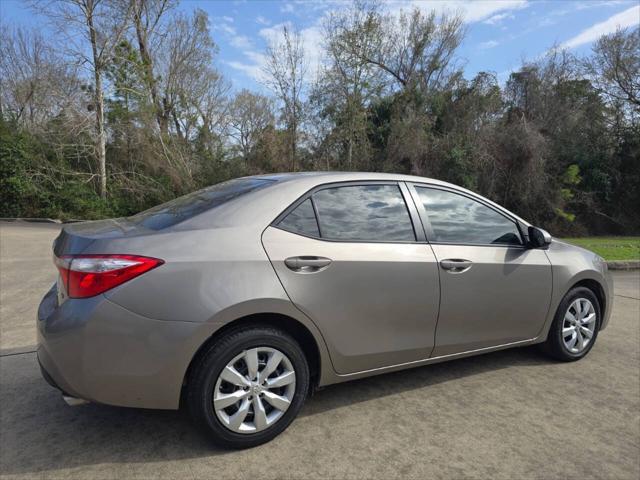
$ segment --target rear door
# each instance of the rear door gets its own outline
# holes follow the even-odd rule
[[[525,248],[516,222],[505,213],[480,199],[461,192],[440,187],[415,184],[410,187],[424,223],[427,235],[440,266],[441,299],[439,319],[433,356],[441,356],[526,340],[536,337],[542,328],[549,308],[552,288],[551,265],[544,251]]]
[[[317,324],[327,342],[335,369],[339,373],[344,374],[428,358],[433,348],[439,298],[438,267],[431,248],[425,244],[424,232],[406,186],[393,182],[333,184],[320,187],[303,197],[275,221],[263,234],[263,244],[283,285],[294,304]]]

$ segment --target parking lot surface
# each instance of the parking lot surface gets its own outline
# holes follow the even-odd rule
[[[92,404],[73,408],[65,405],[59,394],[40,377],[35,354],[35,315],[38,303],[57,275],[51,261],[51,243],[58,231],[58,226],[0,222],[0,478],[211,478],[215,479],[354,478],[432,478],[527,479],[640,478],[640,272],[616,272],[614,308],[610,324],[585,360],[573,363],[556,363],[539,354],[536,348],[514,349],[328,387],[311,397],[290,429],[270,443],[247,451],[225,451],[215,448],[191,423],[185,412],[126,409]]]

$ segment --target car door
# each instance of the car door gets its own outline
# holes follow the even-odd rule
[[[433,186],[414,184],[409,186],[418,207],[428,238],[440,267],[441,302],[433,357],[458,353],[527,340],[536,337],[542,329],[550,304],[552,289],[551,264],[543,250],[525,248],[517,222],[489,203],[460,191]]]
[[[428,358],[433,348],[439,298],[438,266],[432,251],[426,243],[414,204],[409,208],[406,199],[410,197],[404,184],[377,182],[367,183],[330,184],[320,187],[303,197],[277,219],[263,234],[263,244],[278,276],[293,303],[317,324],[327,344],[335,369],[340,375]]]

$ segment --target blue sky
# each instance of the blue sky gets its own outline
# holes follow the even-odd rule
[[[640,7],[637,0],[614,0],[610,1],[590,0],[479,0],[475,1],[453,0],[422,0],[404,1],[388,0],[381,3],[391,12],[417,7],[426,10],[459,12],[464,16],[468,33],[458,53],[468,78],[480,71],[494,71],[502,82],[508,77],[508,73],[519,66],[523,58],[535,59],[556,43],[564,46],[579,54],[587,54],[593,41],[602,34],[614,31],[618,25],[625,27],[638,25],[640,21]],[[211,33],[219,48],[215,63],[230,82],[234,90],[245,88],[263,90],[260,80],[266,42],[286,22],[301,30],[311,71],[321,60],[322,20],[332,10],[344,8],[348,3],[343,0],[314,1],[310,0],[273,1],[259,0],[183,0],[178,8],[188,12],[198,7],[209,14]],[[0,0],[0,12],[3,23],[44,28],[44,21],[28,11],[21,0]]]

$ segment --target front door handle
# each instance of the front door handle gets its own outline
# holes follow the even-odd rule
[[[462,273],[470,269],[472,265],[471,261],[463,259],[447,259],[440,261],[440,266],[445,270],[451,273]]]
[[[332,260],[328,258],[315,256],[299,256],[295,257],[288,257],[284,262],[287,267],[294,272],[305,273],[314,273],[323,270],[331,264]]]

